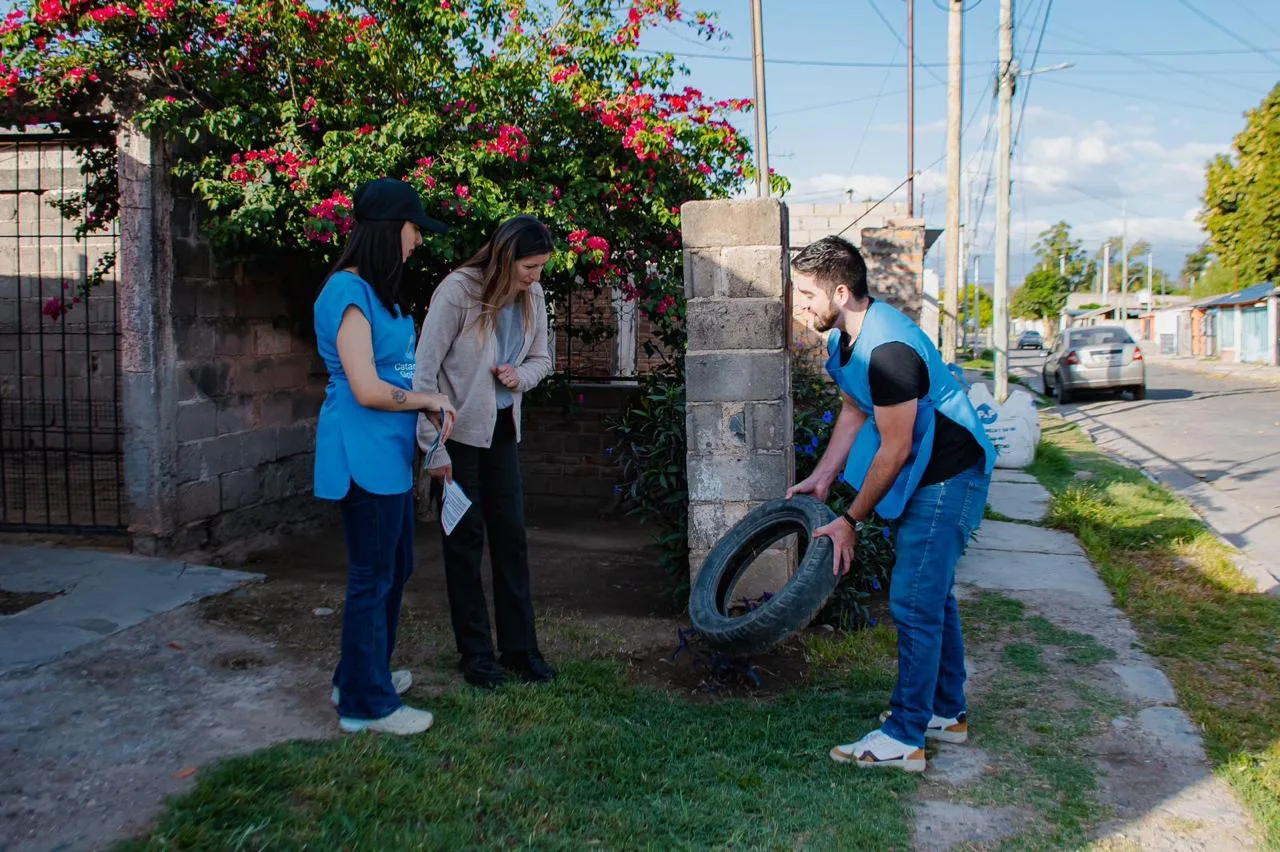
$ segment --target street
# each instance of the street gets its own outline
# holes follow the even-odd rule
[[[1182,494],[1223,538],[1242,550],[1254,565],[1244,565],[1265,588],[1280,589],[1280,450],[1275,441],[1280,421],[1280,385],[1256,383],[1229,376],[1208,376],[1159,363],[1147,362],[1148,399],[1141,402],[1110,395],[1087,396],[1063,409],[1062,415],[1085,430],[1102,449],[1137,464],[1154,477]],[[1011,354],[1011,371],[1040,390],[1043,353],[1030,350]]]

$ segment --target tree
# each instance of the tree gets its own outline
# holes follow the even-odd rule
[[[1029,274],[1010,300],[1010,312],[1014,317],[1029,319],[1046,319],[1055,320],[1061,313],[1066,304],[1070,283],[1069,279],[1059,274],[1056,269],[1052,270],[1040,268]]]
[[[972,321],[971,314],[976,288],[978,301],[978,309],[979,329],[992,326],[993,316],[993,304],[991,295],[976,284],[971,284],[966,286],[964,293],[964,302],[961,308],[966,326],[971,326]]]
[[[68,129],[123,119],[176,141],[175,173],[208,209],[207,234],[225,256],[266,251],[294,252],[322,268],[330,262],[351,225],[352,188],[383,174],[405,178],[418,189],[431,213],[453,227],[414,257],[425,281],[435,280],[475,249],[499,221],[521,211],[536,214],[564,239],[543,279],[555,299],[574,289],[616,287],[639,306],[675,351],[684,333],[678,205],[689,199],[730,196],[752,175],[747,142],[727,120],[751,104],[741,99],[715,101],[679,83],[680,72],[671,54],[636,54],[642,31],[683,22],[704,38],[715,37],[714,19],[681,11],[678,0],[547,0],[330,0],[322,5],[296,0],[31,0],[0,23],[0,78],[7,86],[0,118],[18,124],[50,123]],[[92,227],[105,227],[117,213],[118,187],[112,157],[89,170]],[[116,115],[100,113],[108,99]]]
[[[1091,288],[1096,270],[1096,265],[1086,252],[1081,241],[1072,238],[1070,225],[1064,221],[1060,221],[1039,234],[1038,238],[1032,249],[1039,259],[1042,268],[1054,271],[1064,270],[1071,292]]]
[[[1184,286],[1188,287],[1206,271],[1213,259],[1213,251],[1209,242],[1205,241],[1200,244],[1195,251],[1186,256],[1180,275],[1181,281]]]
[[[1280,281],[1280,86],[1278,82],[1255,110],[1249,111],[1245,128],[1234,138],[1232,155],[1218,155],[1207,167],[1202,209],[1199,218],[1209,232],[1209,244],[1222,265],[1237,276],[1241,287],[1269,281]]]

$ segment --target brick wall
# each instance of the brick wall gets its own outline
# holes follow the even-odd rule
[[[305,282],[292,280],[286,271],[245,264],[219,265],[198,231],[198,214],[189,199],[175,199],[172,226],[174,270],[171,298],[176,354],[176,525],[174,549],[219,548],[292,521],[303,520],[325,510],[312,496],[315,427],[326,379],[314,345],[290,321],[290,292]]]
[[[842,237],[860,246],[864,229],[883,227],[889,220],[906,217],[906,204],[899,202],[887,202],[878,205],[874,202],[828,203],[788,203],[790,227],[790,248],[795,251],[823,237],[843,232]]]
[[[526,504],[531,515],[553,512],[601,514],[617,509],[621,500],[616,488],[622,478],[611,451],[614,439],[606,423],[623,412],[636,393],[635,387],[626,385],[578,385],[554,389],[537,401],[532,399],[523,409],[523,431],[520,452]]]

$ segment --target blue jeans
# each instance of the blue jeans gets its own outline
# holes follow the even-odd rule
[[[394,495],[374,495],[352,482],[348,495],[340,502],[349,562],[346,602],[344,610],[340,660],[333,676],[333,683],[340,691],[339,716],[354,719],[380,719],[402,706],[391,682],[390,660],[395,644],[404,586],[413,570],[415,510],[413,490]]]
[[[898,680],[890,702],[892,713],[881,728],[891,737],[919,748],[925,745],[924,733],[932,714],[952,719],[966,710],[964,687],[966,677],[963,639],[954,585],[956,564],[983,517],[991,478],[979,464],[945,481],[916,490],[896,524],[896,558],[890,588],[890,609],[898,631]]]

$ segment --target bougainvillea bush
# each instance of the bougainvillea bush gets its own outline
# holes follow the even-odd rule
[[[728,121],[751,106],[745,99],[716,100],[685,84],[672,56],[638,51],[642,37],[658,28],[687,27],[700,38],[720,38],[713,17],[683,10],[677,0],[562,0],[534,4],[515,0],[337,0],[321,4],[281,0],[37,0],[18,6],[0,25],[0,74],[8,123],[78,130],[106,119],[124,118],[179,143],[174,170],[212,214],[205,218],[209,238],[226,255],[274,249],[304,252],[320,265],[332,258],[351,224],[351,193],[361,181],[384,175],[403,177],[420,189],[430,213],[454,226],[449,235],[432,238],[417,260],[430,281],[470,254],[499,221],[521,211],[541,216],[564,241],[546,276],[555,297],[575,287],[618,287],[655,322],[661,341],[677,348],[683,339],[678,206],[686,200],[727,196],[753,176],[746,142]],[[116,176],[101,157],[92,167],[87,226],[104,227],[117,213]]]

